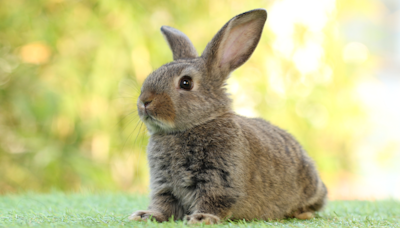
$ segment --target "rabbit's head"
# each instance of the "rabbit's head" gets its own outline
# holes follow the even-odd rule
[[[162,66],[147,77],[143,84],[137,104],[140,118],[146,125],[151,134],[158,133],[169,133],[186,130],[222,115],[230,111],[230,100],[224,89],[225,81],[230,73],[248,60],[259,42],[267,14],[264,9],[256,9],[236,16],[226,23],[208,44],[200,57],[198,57],[196,50],[186,35],[174,28],[163,26],[161,30],[173,53],[173,61]]]

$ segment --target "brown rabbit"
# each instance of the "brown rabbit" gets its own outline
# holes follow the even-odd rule
[[[173,62],[165,64],[148,76],[143,85],[137,105],[140,118],[145,124],[151,136],[147,149],[151,175],[151,202],[147,210],[134,212],[130,217],[131,220],[145,220],[151,218],[160,222],[169,220],[172,216],[175,220],[184,219],[189,224],[202,223],[213,224],[225,219],[275,219],[291,217],[305,219],[314,218],[314,211],[320,210],[325,205],[327,191],[317,172],[313,162],[295,139],[287,132],[261,119],[243,117],[234,113],[231,108],[231,101],[224,87],[226,80],[231,72],[248,60],[259,42],[267,15],[265,9],[256,9],[238,15],[227,22],[209,43],[199,58],[191,42],[185,34],[171,27],[163,26],[161,30],[173,53]]]

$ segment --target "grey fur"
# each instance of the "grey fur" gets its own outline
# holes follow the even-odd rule
[[[292,217],[303,219],[312,218],[314,211],[321,210],[325,203],[327,191],[317,172],[313,162],[295,139],[287,132],[261,119],[241,117],[231,111],[231,102],[223,86],[229,73],[244,63],[251,55],[259,41],[267,15],[264,9],[256,9],[236,16],[226,23],[208,45],[200,58],[181,53],[193,53],[194,48],[190,41],[174,42],[185,37],[181,32],[168,33],[173,28],[163,31],[166,35],[176,60],[161,67],[152,73],[144,82],[141,95],[138,100],[138,110],[140,118],[146,125],[151,135],[147,149],[151,180],[151,202],[147,211],[137,211],[129,217],[133,220],[145,220],[151,217],[160,222],[167,221],[172,215],[176,220],[183,219],[189,224],[200,223],[213,224],[225,219],[274,219]],[[179,88],[179,79],[186,75],[193,79],[194,87],[190,92]],[[243,34],[247,35],[245,39],[238,35]],[[230,40],[232,36],[239,41]]]
[[[173,53],[173,58],[174,60],[190,58],[196,58],[197,56],[197,52],[193,45],[187,36],[183,33],[178,30],[168,26],[161,26],[161,31],[170,47]]]

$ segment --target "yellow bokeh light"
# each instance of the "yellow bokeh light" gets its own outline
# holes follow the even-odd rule
[[[347,44],[343,50],[343,59],[345,62],[352,63],[362,63],[366,61],[368,57],[368,48],[363,44],[359,42],[354,42]]]
[[[49,59],[51,54],[50,48],[44,43],[40,42],[33,42],[35,43],[30,43],[23,46],[20,51],[20,56],[23,62],[27,63],[38,64],[42,64],[48,62]]]

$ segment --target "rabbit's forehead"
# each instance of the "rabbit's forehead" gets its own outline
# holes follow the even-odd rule
[[[176,62],[176,61],[164,65],[159,68],[150,74],[146,79],[143,85],[143,89],[161,90],[166,89],[170,86],[171,83],[174,83],[174,79],[180,76],[185,75],[198,74],[201,68],[197,67],[197,65],[191,63],[181,62]]]
[[[159,68],[150,74],[147,78],[145,82],[145,84],[153,85],[153,86],[157,85],[168,84],[171,80],[173,78],[180,74],[182,72],[183,68],[182,66],[166,65],[164,65]]]

